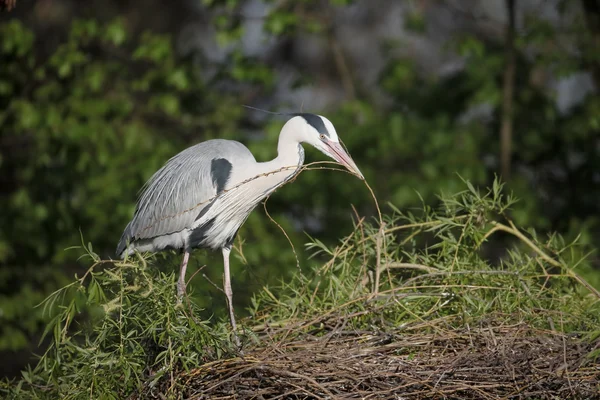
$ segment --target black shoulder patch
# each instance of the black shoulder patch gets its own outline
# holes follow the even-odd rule
[[[302,117],[306,120],[308,124],[312,126],[318,132],[327,136],[328,137],[330,136],[321,117],[317,115],[308,113],[298,113],[293,115]]]
[[[232,164],[226,159],[222,158],[216,158],[211,161],[211,175],[213,184],[217,187],[217,194],[219,194],[224,190],[227,183],[230,177],[232,168]]]

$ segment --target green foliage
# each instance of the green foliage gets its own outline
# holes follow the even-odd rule
[[[6,296],[1,317],[0,349],[16,349],[25,345],[24,337],[35,334],[43,320],[31,306],[62,281],[65,272],[72,273],[78,269],[74,254],[63,250],[78,242],[80,228],[87,239],[93,241],[104,256],[111,254],[120,232],[133,212],[135,195],[146,179],[179,149],[185,146],[187,137],[176,133],[202,130],[205,139],[232,132],[239,111],[213,106],[229,102],[227,96],[207,89],[190,62],[176,62],[170,38],[146,33],[137,42],[129,36],[120,20],[103,25],[95,21],[74,21],[69,39],[45,60],[38,59],[33,52],[33,34],[16,21],[0,26],[3,66],[0,72],[0,128],[2,133],[3,155],[0,168],[7,194],[0,198],[0,206],[4,211],[0,216],[0,262],[3,266],[0,287]]]
[[[347,77],[356,92],[328,111],[311,109],[312,99],[303,98],[306,109],[329,117],[382,204],[389,202],[415,218],[429,215],[421,210],[422,203],[434,209],[446,206],[437,193],[455,193],[463,188],[461,177],[477,185],[491,185],[498,168],[502,78],[505,57],[502,41],[459,32],[447,41],[446,49],[463,57],[464,68],[452,73],[433,76],[406,53],[405,42],[391,38],[372,43],[373,48],[380,48],[385,64],[373,86],[354,77],[355,67],[331,16],[355,3],[351,0],[268,2],[263,28],[265,41],[293,46],[308,36],[324,46],[328,68],[320,75],[303,63],[290,64],[286,56],[245,54],[241,41],[252,15],[245,15],[246,0],[203,0],[224,55],[223,61],[210,61],[201,51],[189,57],[177,56],[171,36],[148,33],[131,35],[129,20],[77,20],[66,25],[57,46],[15,20],[0,24],[0,192],[0,301],[0,350],[19,349],[38,336],[46,321],[33,305],[75,273],[84,271],[75,251],[63,251],[80,241],[80,232],[104,259],[112,255],[116,241],[133,213],[136,191],[167,159],[188,145],[217,136],[245,141],[260,162],[275,156],[277,136],[283,121],[271,117],[265,126],[254,123],[240,104],[268,101],[289,68],[299,76],[294,86],[320,85],[322,81]],[[553,77],[570,77],[595,67],[600,53],[582,15],[562,3],[557,11],[562,17],[559,30],[536,14],[524,15],[516,38],[517,54],[511,191],[522,201],[506,215],[519,226],[531,226],[540,237],[552,229],[562,233],[565,238],[596,248],[600,188],[596,178],[600,167],[596,139],[600,130],[600,101],[597,93],[589,92],[577,106],[562,111],[548,87]],[[376,209],[368,190],[357,180],[329,171],[307,171],[268,199],[269,214],[288,232],[304,270],[318,267],[318,259],[306,260],[305,252],[299,250],[306,231],[328,248],[353,228],[349,215],[374,215]],[[241,313],[255,291],[295,272],[295,256],[278,227],[271,223],[259,206],[241,230],[232,268],[236,307]],[[202,318],[223,315],[224,298],[198,274],[191,283]],[[190,276],[200,268],[214,283],[221,280],[221,256],[196,252],[190,264]],[[428,13],[414,7],[402,24],[414,34],[428,34]],[[578,272],[599,288],[597,258],[589,257],[576,264]],[[178,257],[169,254],[157,256],[164,272],[177,270]],[[322,160],[322,155],[307,148],[307,161]],[[490,249],[505,238],[492,235]],[[245,132],[264,132],[257,141]],[[340,57],[349,70],[349,76],[340,67]],[[568,251],[584,256],[577,246]]]
[[[479,325],[523,323],[527,326],[597,337],[600,323],[600,294],[577,275],[574,271],[581,261],[578,242],[566,243],[558,234],[541,239],[533,232],[526,234],[505,218],[515,199],[504,194],[498,181],[484,193],[466,181],[466,189],[454,195],[441,197],[441,206],[437,211],[424,206],[422,219],[399,211],[371,223],[362,220],[356,224],[354,232],[333,248],[316,239],[307,245],[308,249],[325,262],[318,268],[298,273],[275,290],[264,287],[253,299],[249,317],[243,320],[243,346],[249,347],[262,340],[290,341],[303,332],[327,332],[332,329],[398,333],[409,330],[413,334]],[[8,397],[22,399],[143,398],[160,393],[167,398],[178,398],[186,389],[186,379],[179,373],[209,367],[211,361],[236,354],[227,335],[228,324],[199,319],[200,308],[191,298],[178,305],[175,299],[176,276],[175,272],[163,273],[145,257],[138,255],[122,262],[101,261],[88,244],[85,250],[93,264],[82,277],[52,294],[43,304],[44,309],[59,309],[47,328],[53,343],[35,368],[24,372],[22,380],[12,383],[4,382],[0,388]],[[516,239],[507,243],[508,256],[497,264],[485,246],[500,231]]]
[[[20,398],[51,398],[76,399],[84,397],[115,399],[125,398],[145,386],[151,388],[159,382],[171,379],[179,370],[186,370],[230,352],[227,335],[222,325],[198,318],[199,308],[193,301],[175,305],[175,273],[165,274],[147,264],[147,259],[140,257],[116,263],[101,260],[88,248],[87,253],[94,263],[81,278],[51,294],[42,304],[44,311],[59,309],[46,328],[46,333],[52,336],[52,343],[35,368],[23,372],[23,380],[20,385],[34,390],[17,390],[12,393]]]
[[[268,327],[281,327],[284,336],[289,339],[291,332],[317,329],[320,324],[336,328],[343,323],[343,329],[411,330],[421,332],[435,330],[436,324],[459,329],[492,320],[496,323],[525,323],[535,327],[585,335],[597,333],[600,322],[600,293],[575,272],[585,258],[585,246],[576,241],[568,243],[559,235],[554,234],[542,239],[533,231],[527,233],[517,228],[506,216],[516,199],[502,193],[502,185],[495,181],[493,187],[483,193],[466,180],[467,190],[440,198],[441,206],[436,210],[425,206],[420,219],[396,209],[393,215],[383,217],[383,223],[358,222],[353,233],[331,248],[316,239],[306,247],[325,261],[323,265],[282,284],[274,289],[265,289],[254,297],[252,305],[252,320]],[[487,244],[500,233],[511,237],[502,250],[507,255],[499,261]]]

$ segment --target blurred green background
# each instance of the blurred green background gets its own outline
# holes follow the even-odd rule
[[[582,234],[582,242],[598,248],[600,176],[600,0],[495,0],[491,1],[381,0],[222,0],[132,1],[18,0],[11,11],[0,3],[0,107],[0,375],[15,377],[37,349],[45,318],[36,305],[53,290],[85,271],[89,264],[78,259],[82,251],[67,248],[91,242],[96,253],[108,259],[133,211],[139,188],[167,159],[189,145],[211,138],[231,138],[244,142],[261,162],[275,156],[277,135],[285,119],[242,108],[244,104],[276,111],[309,111],[329,117],[385,209],[388,202],[405,211],[438,204],[436,194],[462,190],[461,177],[483,187],[500,174],[520,200],[511,213],[516,223],[543,232],[559,231],[570,239]],[[351,230],[355,207],[359,216],[374,216],[375,208],[367,188],[355,177],[330,171],[308,171],[270,197],[266,207],[291,237],[303,267],[314,261],[303,248],[309,234],[330,245]],[[235,305],[241,317],[253,291],[286,278],[297,269],[294,254],[284,235],[259,206],[240,232],[233,267]],[[199,250],[194,254],[189,275],[206,265],[189,286],[208,317],[223,318],[224,296],[202,277],[203,272],[214,282],[221,283],[222,256]],[[598,288],[600,284],[600,260],[594,252],[578,271]],[[157,255],[161,268],[178,268],[179,254]],[[307,162],[324,159],[321,154],[307,148]]]

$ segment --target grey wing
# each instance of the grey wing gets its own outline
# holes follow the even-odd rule
[[[158,171],[154,174],[146,184],[138,201],[133,219],[127,226],[117,247],[117,256],[121,255],[129,243],[142,239],[148,239],[177,232],[190,228],[198,217],[223,188],[223,178],[227,178],[231,171],[231,163],[227,162],[229,169],[227,173],[225,162],[219,164],[219,161],[231,159],[241,152],[245,156],[251,154],[246,147],[237,142],[222,140],[211,140],[191,147],[174,156]]]

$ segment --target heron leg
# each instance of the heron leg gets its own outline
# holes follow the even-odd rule
[[[229,314],[235,341],[238,348],[240,345],[239,339],[237,336],[237,326],[236,324],[233,306],[233,295],[231,285],[231,281],[229,259],[231,248],[227,247],[223,247],[222,251],[223,255],[224,263],[224,290],[226,295]]]
[[[190,251],[186,249],[184,252],[184,257],[180,269],[180,273],[179,278],[177,284],[177,292],[178,302],[181,302],[186,290],[185,278],[187,266],[190,254]]]

